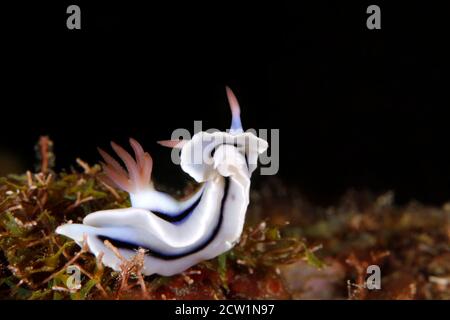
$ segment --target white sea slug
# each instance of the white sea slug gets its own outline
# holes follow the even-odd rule
[[[227,87],[227,94],[232,113],[232,124],[229,132],[199,132],[189,140],[162,142],[163,145],[181,148],[181,168],[203,186],[188,199],[180,202],[167,194],[154,189],[151,179],[152,159],[135,140],[129,139],[135,155],[135,159],[121,147],[112,142],[112,147],[125,165],[126,170],[115,160],[104,151],[99,150],[105,161],[104,170],[112,182],[129,193],[132,207],[123,209],[104,210],[91,213],[85,217],[82,224],[65,224],[57,228],[56,232],[73,239],[81,247],[85,238],[91,252],[97,257],[103,252],[102,263],[116,270],[120,270],[121,260],[103,243],[106,239],[116,247],[124,258],[131,259],[140,247],[146,250],[143,272],[146,275],[157,274],[168,276],[182,272],[201,261],[211,259],[232,248],[239,239],[242,232],[249,199],[250,177],[256,167],[258,156],[268,148],[268,143],[249,132],[244,132],[241,125],[239,105],[232,91]],[[198,151],[202,155],[200,161],[192,161],[198,158]]]

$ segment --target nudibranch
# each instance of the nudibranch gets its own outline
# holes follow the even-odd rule
[[[258,156],[268,148],[268,142],[249,132],[243,132],[238,102],[231,90],[227,87],[227,95],[232,113],[232,123],[229,132],[198,132],[189,140],[160,142],[162,145],[181,148],[180,161],[181,168],[202,186],[187,200],[178,200],[169,195],[155,189],[151,180],[152,158],[137,141],[130,139],[130,144],[134,152],[135,158],[115,143],[111,143],[113,149],[124,164],[125,168],[106,152],[99,150],[104,160],[103,167],[108,178],[118,187],[129,193],[132,207],[123,209],[102,210],[87,215],[81,224],[70,223],[59,226],[55,232],[73,239],[80,247],[86,239],[90,251],[97,257],[101,254],[103,264],[115,270],[120,270],[121,259],[105,244],[105,239],[114,245],[125,259],[131,259],[140,247],[146,250],[142,273],[146,275],[157,274],[168,276],[180,273],[201,261],[211,259],[231,249],[238,241],[243,229],[249,199],[250,177],[256,167]]]

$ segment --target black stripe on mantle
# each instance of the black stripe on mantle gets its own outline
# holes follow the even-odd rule
[[[149,248],[144,247],[131,243],[124,241],[114,239],[107,236],[99,235],[97,236],[99,240],[103,242],[103,241],[107,240],[118,249],[126,249],[135,251],[141,248],[147,250],[146,255],[151,256],[164,260],[173,260],[181,258],[195,253],[203,249],[209,245],[216,237],[221,227],[223,219],[224,210],[225,202],[228,196],[229,190],[230,178],[225,176],[225,180],[224,193],[221,202],[219,220],[210,238],[203,243],[189,251],[184,253],[169,255],[159,252],[153,250]]]
[[[197,206],[201,200],[203,196],[204,191],[202,191],[202,193],[194,203],[189,207],[176,215],[172,216],[167,214],[167,213],[155,211],[152,211],[155,215],[169,222],[174,223],[180,222],[190,215]]]

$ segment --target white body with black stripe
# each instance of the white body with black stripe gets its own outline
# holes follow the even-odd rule
[[[85,235],[91,252],[98,256],[103,253],[102,263],[116,270],[120,270],[120,259],[103,243],[106,239],[116,247],[124,258],[129,259],[136,254],[136,249],[143,248],[147,250],[143,270],[144,275],[157,274],[168,276],[182,272],[201,261],[211,259],[232,248],[241,235],[249,202],[250,177],[255,168],[258,155],[266,150],[268,146],[267,142],[250,133],[244,133],[234,111],[231,133],[221,132],[210,133],[200,132],[193,136],[192,140],[185,142],[181,150],[181,168],[203,186],[186,201],[178,201],[166,194],[154,189],[151,181],[143,181],[150,178],[151,164],[139,144],[133,140],[131,142],[136,154],[137,161],[132,162],[128,153],[114,144],[113,147],[125,163],[130,176],[122,177],[123,169],[107,155],[102,154],[108,164],[105,170],[117,185],[130,192],[132,208],[107,210],[92,213],[85,217],[82,224],[66,224],[58,227],[57,232],[73,239],[81,246]],[[206,155],[201,162],[195,162],[193,155],[199,151]],[[233,102],[237,105],[234,97],[229,90],[228,95],[233,112]],[[133,185],[133,179],[138,181]]]

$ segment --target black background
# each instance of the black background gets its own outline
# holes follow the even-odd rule
[[[330,1],[252,2],[235,1],[187,2],[142,2],[74,1],[2,3],[2,62],[0,150],[14,154],[25,168],[33,166],[33,146],[40,134],[48,134],[54,140],[58,168],[69,168],[77,156],[89,162],[99,161],[96,146],[107,148],[110,140],[125,144],[129,136],[136,137],[155,158],[155,174],[163,175],[177,169],[168,164],[169,153],[156,145],[155,141],[169,138],[172,131],[180,127],[193,130],[193,120],[203,120],[204,128],[228,128],[230,120],[224,86],[233,88],[241,104],[243,125],[247,128],[280,128],[280,176],[287,184],[299,187],[310,199],[323,202],[332,201],[349,188],[367,188],[377,192],[394,189],[400,202],[413,199],[440,204],[450,198],[450,141],[448,109],[448,74],[443,71],[448,59],[442,50],[449,38],[446,12],[442,6],[431,2]],[[69,4],[78,4],[81,8],[82,30],[66,30],[66,9]],[[381,8],[382,30],[366,29],[366,7],[377,3]]]

